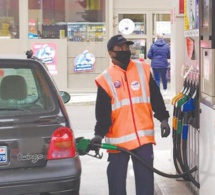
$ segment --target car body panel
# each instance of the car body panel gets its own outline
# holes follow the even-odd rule
[[[80,174],[79,170],[81,169],[80,164],[80,158],[76,157],[72,159],[65,159],[60,162],[62,163],[56,162],[60,160],[48,161],[46,167],[31,168],[27,169],[5,170],[0,173],[5,176],[0,178],[0,194],[14,194],[12,195],[19,194],[25,194],[27,191],[27,194],[36,193],[59,191],[59,189],[76,191],[76,194],[79,190],[80,180]],[[62,189],[62,185],[66,185]]]
[[[50,194],[79,194],[81,171],[81,162],[77,153],[76,156],[61,159],[47,160],[47,156],[50,145],[51,138],[54,132],[61,127],[68,127],[71,131],[74,139],[74,136],[61,94],[53,80],[53,79],[44,65],[35,59],[0,59],[0,194],[37,194],[50,192]],[[64,100],[69,101],[68,96]],[[24,85],[22,82],[25,80]]]

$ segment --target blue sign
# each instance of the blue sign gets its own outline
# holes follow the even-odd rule
[[[40,37],[36,34],[34,34],[29,32],[28,34],[28,38],[31,39],[38,39]]]
[[[94,67],[95,60],[95,56],[92,54],[88,52],[90,51],[86,50],[85,51],[77,56],[74,61],[74,72],[78,72],[93,71]]]

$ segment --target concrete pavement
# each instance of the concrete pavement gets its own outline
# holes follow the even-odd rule
[[[84,104],[82,105],[87,104],[95,104],[96,97],[96,93],[74,93],[70,94],[71,96],[71,98],[69,102],[68,103],[68,104],[72,104],[76,105],[76,104],[80,105]]]

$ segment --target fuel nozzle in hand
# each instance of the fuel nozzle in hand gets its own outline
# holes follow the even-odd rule
[[[101,159],[103,155],[103,153],[99,153],[99,149],[101,148],[101,144],[92,144],[90,139],[86,139],[83,137],[80,137],[76,138],[76,148],[80,156],[81,155],[87,155],[97,158]],[[89,154],[90,151],[95,151],[95,154]]]

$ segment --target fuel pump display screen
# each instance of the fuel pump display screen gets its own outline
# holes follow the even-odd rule
[[[203,0],[203,20],[202,20],[203,22],[202,26],[204,27],[208,27],[209,25],[209,0]]]

